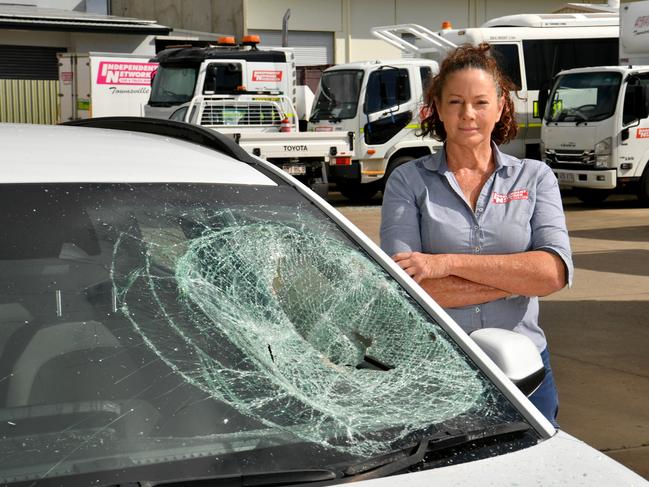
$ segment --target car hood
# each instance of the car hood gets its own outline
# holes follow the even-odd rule
[[[529,448],[491,458],[413,473],[360,482],[354,485],[373,487],[428,487],[433,485],[437,487],[450,486],[510,486],[533,485],[554,486],[573,486],[649,485],[649,482],[617,462],[579,440],[561,431],[553,437]]]

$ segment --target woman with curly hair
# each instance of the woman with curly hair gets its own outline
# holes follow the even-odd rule
[[[538,297],[548,295],[571,283],[573,270],[569,240],[557,181],[550,168],[540,161],[516,158],[501,152],[497,146],[513,139],[517,131],[510,91],[514,86],[500,70],[490,53],[488,44],[459,47],[442,62],[439,74],[432,79],[425,97],[425,117],[421,122],[422,133],[444,142],[443,149],[436,153],[404,164],[392,171],[384,192],[381,228],[381,247],[469,333],[482,327],[499,327],[517,331],[530,337],[541,353],[546,369],[545,381],[530,398],[540,411],[557,427],[558,396],[550,366],[546,338],[538,323]]]

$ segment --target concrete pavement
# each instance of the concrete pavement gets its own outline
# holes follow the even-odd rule
[[[553,367],[560,394],[559,422],[564,429],[649,479],[649,208],[643,208],[633,197],[615,196],[597,208],[587,208],[573,198],[565,196],[564,203],[575,265],[574,286],[542,299],[540,320],[548,338]],[[329,200],[374,241],[379,242],[380,201],[377,197],[370,206],[356,207],[334,193]]]

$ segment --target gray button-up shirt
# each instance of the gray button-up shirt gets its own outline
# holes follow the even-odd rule
[[[548,166],[540,161],[516,158],[500,152],[492,143],[495,159],[495,170],[482,188],[474,212],[464,196],[458,183],[446,162],[445,150],[407,163],[396,169],[389,178],[383,197],[381,232],[381,246],[390,256],[399,252],[497,254],[517,253],[533,250],[545,250],[558,255],[565,263],[568,285],[572,284],[573,268],[569,240],[557,180]],[[514,330],[530,337],[541,352],[547,345],[545,336],[538,324],[538,297],[512,296],[483,304],[445,310],[468,333],[483,327],[498,327]]]

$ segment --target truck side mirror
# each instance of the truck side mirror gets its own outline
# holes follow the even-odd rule
[[[535,112],[533,115],[536,118],[543,118],[547,104],[549,96],[549,88],[545,87],[541,87],[539,91],[539,96]]]
[[[469,335],[485,353],[525,395],[529,396],[540,386],[545,376],[545,369],[541,356],[533,342],[527,336],[509,330],[497,328],[484,328],[473,332]]]

